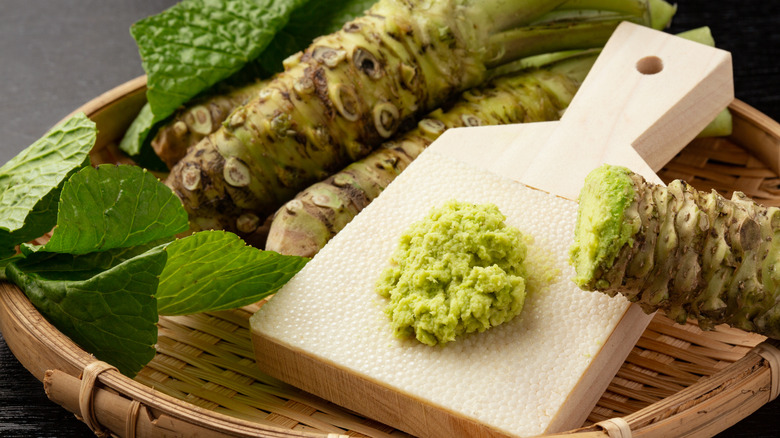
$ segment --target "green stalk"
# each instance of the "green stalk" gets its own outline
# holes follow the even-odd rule
[[[546,54],[558,51],[563,47],[570,50],[595,48],[603,46],[614,30],[623,20],[650,26],[652,10],[646,0],[570,0],[536,19],[527,26],[517,27],[492,35],[489,40],[488,50],[493,54],[488,62],[489,68],[507,64],[507,60],[515,60],[541,54]]]
[[[586,57],[590,55],[596,55],[600,53],[600,49],[587,49],[585,50],[572,50],[548,53],[530,56],[496,68],[491,71],[491,78],[498,77],[530,69],[543,67],[559,63],[568,59]]]
[[[651,18],[651,26],[656,29],[664,29],[670,24],[673,16],[675,15],[677,8],[676,4],[673,5],[663,0],[649,0],[649,5],[652,11]]]
[[[737,191],[729,201],[714,191],[709,193],[697,191],[683,181],[675,180],[666,187],[648,183],[640,176],[623,167],[605,166],[588,175],[580,197],[580,204],[571,258],[577,274],[575,281],[582,289],[599,291],[612,295],[621,294],[630,300],[639,303],[647,313],[662,310],[679,323],[695,317],[702,328],[708,329],[723,323],[745,330],[780,339],[780,208],[759,205]]]
[[[465,23],[472,23],[479,27],[488,29],[491,34],[530,23],[549,12],[561,6],[567,0],[465,0],[462,5],[454,6],[464,8]],[[415,2],[420,5],[426,2]]]
[[[600,50],[590,50],[583,52],[578,56],[572,56],[562,59],[547,66],[550,71],[559,74],[565,75],[578,83],[582,83],[596,60]]]
[[[557,21],[537,26],[520,28],[507,31],[491,36],[488,43],[489,50],[493,55],[486,65],[491,68],[505,64],[509,61],[540,54],[555,52],[562,48],[571,49],[586,49],[603,46],[612,34],[616,27],[623,21],[638,21],[629,16],[621,15],[616,15],[611,14],[594,14],[588,17],[588,21]]]
[[[644,24],[651,22],[654,29],[660,30],[668,26],[676,10],[675,7],[663,0],[636,0],[632,1],[616,0],[571,0],[563,4],[556,10],[540,18],[539,22],[552,22],[556,20],[556,13],[560,19],[567,13],[570,21],[588,14],[606,17],[605,13],[612,14],[616,12],[627,13],[634,19],[641,17]],[[492,69],[490,73],[493,78],[530,68],[537,68],[570,58],[600,53],[600,46],[597,39],[591,34],[593,47],[585,50],[578,49],[555,52],[549,52],[525,57],[512,62],[503,64]],[[678,34],[679,36],[714,47],[715,44],[708,27],[703,27]],[[651,18],[647,18],[648,13]]]
[[[726,108],[720,112],[712,122],[705,127],[700,134],[698,134],[697,138],[715,137],[722,137],[732,135],[733,121],[731,112]]]
[[[616,0],[568,0],[556,9],[561,10],[596,10],[617,12],[644,17],[645,21],[649,23],[651,14],[652,5],[648,3],[648,0],[634,0],[630,1]]]
[[[715,41],[712,35],[710,27],[705,26],[682,32],[677,34],[677,36],[706,45],[711,47],[715,47]]]
[[[672,18],[676,12],[676,6],[669,3],[664,0],[636,0],[632,1],[612,0],[569,0],[556,9],[563,11],[568,10],[589,10],[608,11],[624,13],[637,17],[643,17],[643,23],[660,30],[666,28],[670,23]]]

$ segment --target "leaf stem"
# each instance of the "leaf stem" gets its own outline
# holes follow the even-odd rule
[[[518,28],[497,34],[490,37],[488,47],[493,55],[487,63],[489,68],[498,66],[512,60],[540,54],[575,49],[586,49],[603,46],[609,38],[618,24],[628,17],[622,16],[606,18],[602,17],[596,20],[580,22],[557,22],[540,26]]]

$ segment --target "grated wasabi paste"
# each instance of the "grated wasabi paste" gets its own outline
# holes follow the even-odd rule
[[[390,318],[395,335],[402,338],[413,337],[426,345],[447,344],[463,334],[482,331],[510,320],[521,312],[526,295],[526,272],[523,263],[528,251],[520,231],[505,224],[505,217],[494,204],[476,205],[452,200],[438,208],[434,208],[424,220],[414,223],[401,237],[399,245],[391,258],[390,266],[383,271],[377,283],[377,292],[390,300],[385,311]]]

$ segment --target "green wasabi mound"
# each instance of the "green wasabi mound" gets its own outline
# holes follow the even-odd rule
[[[377,292],[390,300],[384,312],[390,317],[395,335],[402,338],[413,337],[427,345],[445,344],[466,333],[480,332],[510,320],[521,312],[526,295],[526,273],[523,265],[527,251],[521,231],[505,224],[505,217],[494,204],[476,205],[452,200],[438,208],[434,208],[424,220],[414,223],[401,237],[399,245],[391,258],[390,265],[381,275],[377,283]]]
[[[629,169],[620,166],[602,165],[587,176],[579,198],[579,206],[575,230],[575,239],[570,251],[570,261],[576,272],[574,282],[581,288],[591,290],[606,287],[605,280],[600,276],[612,267],[621,249],[626,245],[632,246],[634,236],[638,231],[641,224],[634,206],[636,194]]]

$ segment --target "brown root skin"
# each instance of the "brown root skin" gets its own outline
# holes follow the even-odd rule
[[[574,95],[578,84],[567,76],[541,70],[494,80],[482,87],[465,92],[459,101],[446,111],[436,110],[420,122],[417,128],[385,144],[365,158],[350,165],[338,173],[304,190],[277,211],[272,222],[265,248],[284,254],[312,257],[369,203],[429,145],[447,129],[458,127],[556,120]]]
[[[336,234],[378,195],[432,140],[419,136],[413,141],[408,139],[400,143],[394,142],[376,151],[365,158],[354,163],[335,175],[306,189],[279,209],[274,216],[266,243],[265,248],[282,254],[312,257]]]
[[[642,225],[636,236],[634,245],[625,245],[614,265],[598,275],[603,280],[585,289],[602,291],[612,296],[619,293],[638,303],[648,312],[662,310],[679,323],[694,317],[704,329],[723,323],[780,340],[780,208],[761,206],[737,191],[730,201],[715,192],[700,192],[679,179],[664,187],[645,182],[641,177],[635,176],[636,210],[640,212]]]
[[[196,100],[175,114],[172,119],[160,128],[151,142],[154,151],[170,169],[185,156],[188,148],[198,143],[201,139],[219,129],[222,123],[234,109],[249,102],[265,85],[267,81],[256,81],[242,87],[235,88],[228,92]]]

